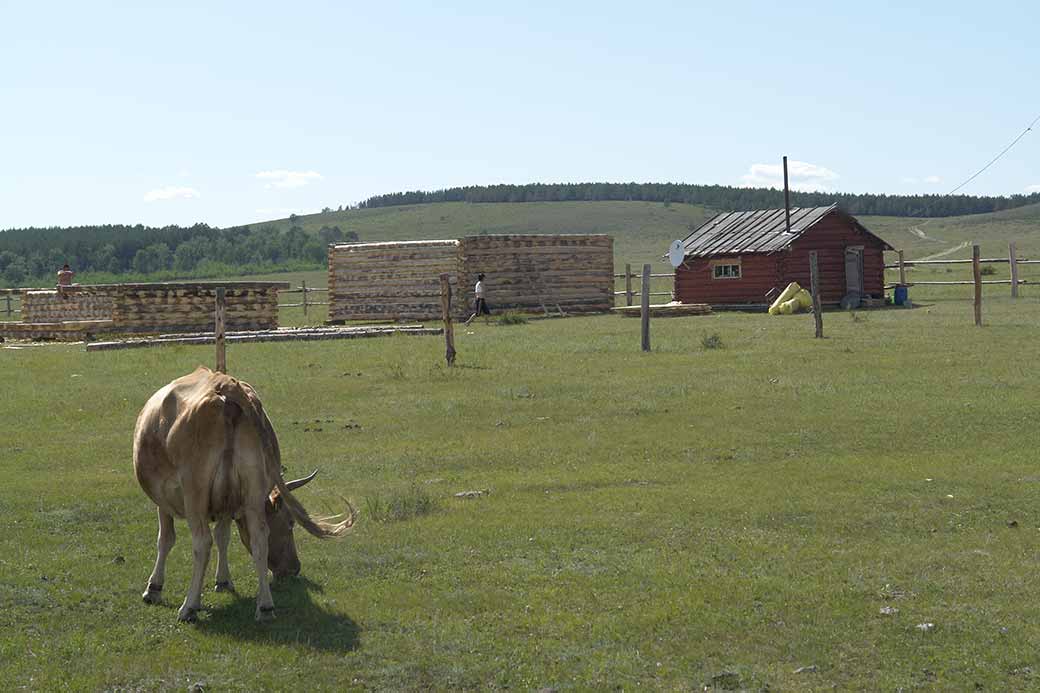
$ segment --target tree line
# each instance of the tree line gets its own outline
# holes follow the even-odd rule
[[[89,274],[93,280],[137,278],[213,276],[250,274],[278,269],[313,267],[325,264],[328,243],[358,240],[355,231],[343,231],[339,226],[323,226],[315,236],[294,225],[284,231],[274,225],[246,226],[223,229],[198,224],[188,227],[175,226],[155,227],[120,225],[12,229],[0,233],[0,282],[7,287],[52,285],[56,271],[66,262],[80,275]]]
[[[431,191],[414,191],[377,195],[358,204],[359,208],[368,208],[443,202],[500,203],[575,201],[641,201],[698,204],[719,210],[738,211],[784,207],[783,192],[776,189],[670,183],[602,183],[546,184],[537,183],[521,185],[501,185],[457,187]],[[1040,194],[1001,196],[939,195],[900,195],[812,192],[791,191],[791,205],[801,207],[825,206],[835,203],[850,214],[910,217],[944,217],[994,212],[1040,202]]]

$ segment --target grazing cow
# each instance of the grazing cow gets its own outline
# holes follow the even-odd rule
[[[337,523],[312,518],[291,492],[309,482],[315,474],[289,483],[282,479],[280,452],[275,432],[254,390],[248,384],[200,366],[196,371],[161,388],[147,401],[137,420],[134,437],[134,470],[142,489],[157,506],[159,523],[158,556],[143,596],[146,603],[159,603],[163,586],[166,558],[175,541],[174,516],[186,519],[191,532],[194,569],[189,589],[177,617],[183,621],[193,621],[200,606],[204,577],[213,542],[209,524],[213,521],[218,552],[216,590],[233,590],[227,560],[231,519],[238,525],[240,538],[252,556],[258,578],[257,621],[273,617],[273,603],[268,580],[268,567],[276,578],[299,574],[300,567],[292,530],[297,522],[319,539],[344,535],[357,517],[352,507],[346,519]]]

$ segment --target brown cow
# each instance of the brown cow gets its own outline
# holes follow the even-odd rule
[[[159,529],[157,559],[143,597],[146,603],[160,602],[167,556],[175,541],[174,516],[185,518],[191,531],[194,569],[188,593],[177,615],[181,621],[193,621],[200,606],[204,577],[213,544],[209,522],[214,522],[218,556],[216,590],[233,590],[226,558],[232,518],[238,526],[240,538],[253,558],[258,578],[257,621],[272,617],[274,608],[267,575],[269,567],[276,578],[299,574],[300,566],[293,537],[293,522],[298,522],[312,535],[322,538],[342,536],[352,526],[357,515],[351,507],[347,519],[337,523],[312,518],[290,492],[310,481],[316,473],[288,484],[282,479],[280,452],[275,432],[254,390],[248,384],[202,367],[160,389],[148,401],[137,418],[134,437],[134,469],[141,487],[158,507]]]

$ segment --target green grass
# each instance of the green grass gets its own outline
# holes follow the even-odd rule
[[[1037,686],[1040,586],[1036,579],[1040,484],[1035,458],[1040,438],[1033,416],[1040,374],[1031,362],[1040,306],[1031,297],[987,299],[984,329],[973,328],[969,303],[945,299],[917,309],[825,314],[825,340],[812,340],[812,316],[724,315],[653,321],[653,353],[639,353],[638,322],[609,316],[457,327],[458,367],[446,369],[441,339],[409,337],[354,341],[231,345],[229,370],[257,387],[274,421],[290,476],[322,470],[299,497],[317,515],[340,512],[343,496],[363,512],[353,536],[335,543],[298,536],[303,577],[275,585],[276,621],[253,623],[255,585],[243,548],[234,541],[230,561],[240,595],[206,593],[198,625],[177,624],[175,615],[190,575],[190,542],[183,522],[170,558],[164,605],[149,608],[139,600],[154,558],[155,514],[129,468],[131,433],[137,411],[155,388],[213,358],[206,346],[88,353],[73,345],[2,350],[0,543],[0,673],[8,689],[181,690],[200,681],[210,690],[515,688],[700,690],[705,683],[771,690],[854,689],[1021,690]],[[419,508],[425,497],[437,507],[379,523],[365,499]],[[702,349],[703,334],[718,334],[726,348]],[[486,489],[489,494],[460,500],[454,493]]]

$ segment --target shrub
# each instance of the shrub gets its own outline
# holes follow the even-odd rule
[[[497,323],[500,325],[511,325],[526,324],[528,321],[527,317],[517,312],[510,311],[499,314],[497,318]]]
[[[980,268],[980,274],[987,276],[994,275],[998,272],[995,267],[991,265],[985,265]]]
[[[705,333],[701,339],[701,344],[704,349],[719,349],[723,347],[723,342],[721,336],[716,333],[709,334]]]
[[[437,504],[434,498],[423,488],[416,484],[412,484],[406,488],[396,490],[383,494],[376,494],[365,498],[366,512],[371,519],[377,522],[392,522],[406,520],[428,514],[437,508]]]

